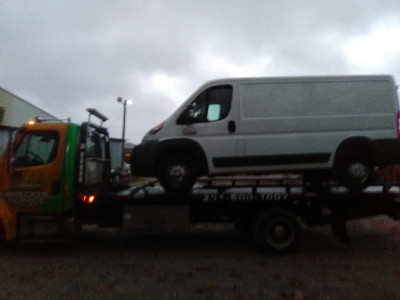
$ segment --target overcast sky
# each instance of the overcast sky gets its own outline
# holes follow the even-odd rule
[[[90,0],[80,1],[32,1],[0,0],[0,86],[60,118],[71,117],[72,121],[79,123],[87,119],[85,109],[89,107],[96,108],[111,119],[105,123],[113,137],[121,137],[123,108],[116,100],[118,96],[133,99],[133,104],[128,106],[126,136],[130,142],[138,143],[146,131],[163,121],[199,86],[208,80],[227,77],[353,74],[392,74],[400,84],[400,0],[387,0],[284,1],[227,1],[194,1],[115,1]]]

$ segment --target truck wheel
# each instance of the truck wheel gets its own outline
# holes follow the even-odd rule
[[[263,250],[266,251],[279,254],[287,253],[295,247],[300,233],[300,225],[295,215],[285,209],[273,209],[261,215],[255,223],[254,232],[255,240],[258,247]]]
[[[179,193],[186,192],[190,192],[196,180],[196,170],[194,162],[188,157],[183,155],[174,155],[168,157],[161,161],[158,172],[158,177],[161,183],[167,192]]]
[[[366,156],[351,154],[352,155],[347,155],[340,160],[338,164],[338,178],[341,183],[351,190],[361,190],[367,187],[371,180],[373,172],[372,160]]]

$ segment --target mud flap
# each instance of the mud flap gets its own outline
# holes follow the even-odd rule
[[[12,240],[16,238],[17,230],[17,222],[16,213],[15,209],[14,209],[8,205],[4,198],[2,194],[0,194],[0,217],[2,221],[4,229],[4,232],[6,240],[8,241]]]
[[[350,241],[348,235],[346,220],[345,214],[336,212],[332,217],[332,221],[331,225],[332,231],[335,237],[339,240],[344,243],[350,243]]]

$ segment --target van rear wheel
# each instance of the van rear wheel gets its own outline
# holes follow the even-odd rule
[[[371,181],[373,173],[372,159],[366,156],[360,155],[351,154],[345,156],[341,158],[338,164],[338,180],[348,188],[352,190],[361,190],[367,187]]]
[[[162,160],[159,166],[158,171],[158,177],[165,190],[168,192],[177,193],[185,193],[190,192],[196,180],[196,168],[194,162],[188,157],[184,155],[173,155],[167,157]]]

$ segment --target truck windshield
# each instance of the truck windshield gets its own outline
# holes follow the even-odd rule
[[[14,167],[26,167],[33,166],[42,165],[50,163],[55,159],[57,151],[58,139],[59,141],[58,133],[54,131],[32,131],[25,133],[15,151],[14,156],[12,162]]]

